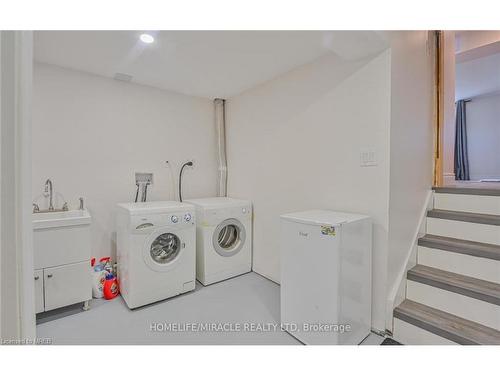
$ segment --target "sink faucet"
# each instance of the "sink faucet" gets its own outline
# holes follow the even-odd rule
[[[46,183],[45,181],[45,193],[49,193],[49,206],[48,210],[50,211],[54,211],[53,200],[53,185],[51,180],[50,179],[47,179]]]

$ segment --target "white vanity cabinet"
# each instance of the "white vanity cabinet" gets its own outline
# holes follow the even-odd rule
[[[92,298],[91,265],[90,267],[91,247],[90,228],[91,218],[87,210],[76,210],[63,212],[39,213],[33,214],[34,245],[34,263],[35,303],[36,313],[51,310],[65,306],[87,301]]]

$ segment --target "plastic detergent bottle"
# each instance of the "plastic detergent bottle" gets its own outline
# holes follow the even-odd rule
[[[103,287],[106,279],[106,275],[108,272],[106,269],[106,264],[108,264],[110,257],[100,258],[99,264],[95,265],[95,258],[92,259],[91,264],[93,268],[92,277],[92,294],[94,298],[103,298]]]
[[[106,279],[104,283],[103,290],[104,297],[107,301],[108,300],[115,298],[119,293],[119,289],[116,277],[111,273],[106,274]]]

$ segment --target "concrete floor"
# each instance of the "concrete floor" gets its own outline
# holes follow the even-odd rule
[[[54,313],[46,313],[38,319],[37,331],[38,337],[51,339],[53,344],[195,344],[225,344],[296,345],[301,343],[286,332],[274,328],[280,322],[279,285],[255,273],[249,273],[244,275],[206,287],[198,285],[195,291],[132,311],[128,309],[121,297],[110,301],[93,300],[89,311],[84,312],[79,308],[61,310]],[[199,332],[187,329],[188,323],[234,323],[223,331],[216,330]],[[362,344],[379,345],[384,339],[372,333]],[[169,327],[167,323],[178,324]]]

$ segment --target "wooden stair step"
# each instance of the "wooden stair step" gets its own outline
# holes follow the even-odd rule
[[[500,189],[487,188],[461,187],[433,187],[433,190],[437,193],[457,194],[470,195],[493,196],[500,196]],[[500,188],[500,182],[499,185]]]
[[[428,234],[418,239],[418,245],[423,247],[432,248],[468,255],[496,260],[500,260],[500,245],[490,244],[465,240],[442,236]]]
[[[451,220],[468,222],[482,224],[493,225],[500,226],[500,215],[485,214],[456,211],[436,209],[432,209],[427,212],[427,217],[447,220]]]
[[[475,278],[422,265],[417,265],[407,272],[407,279],[463,295],[500,306],[500,284]]]
[[[425,330],[460,344],[467,345],[496,345],[500,344],[500,331],[494,329],[459,317],[431,307],[409,300],[404,300],[394,311],[394,317]]]

